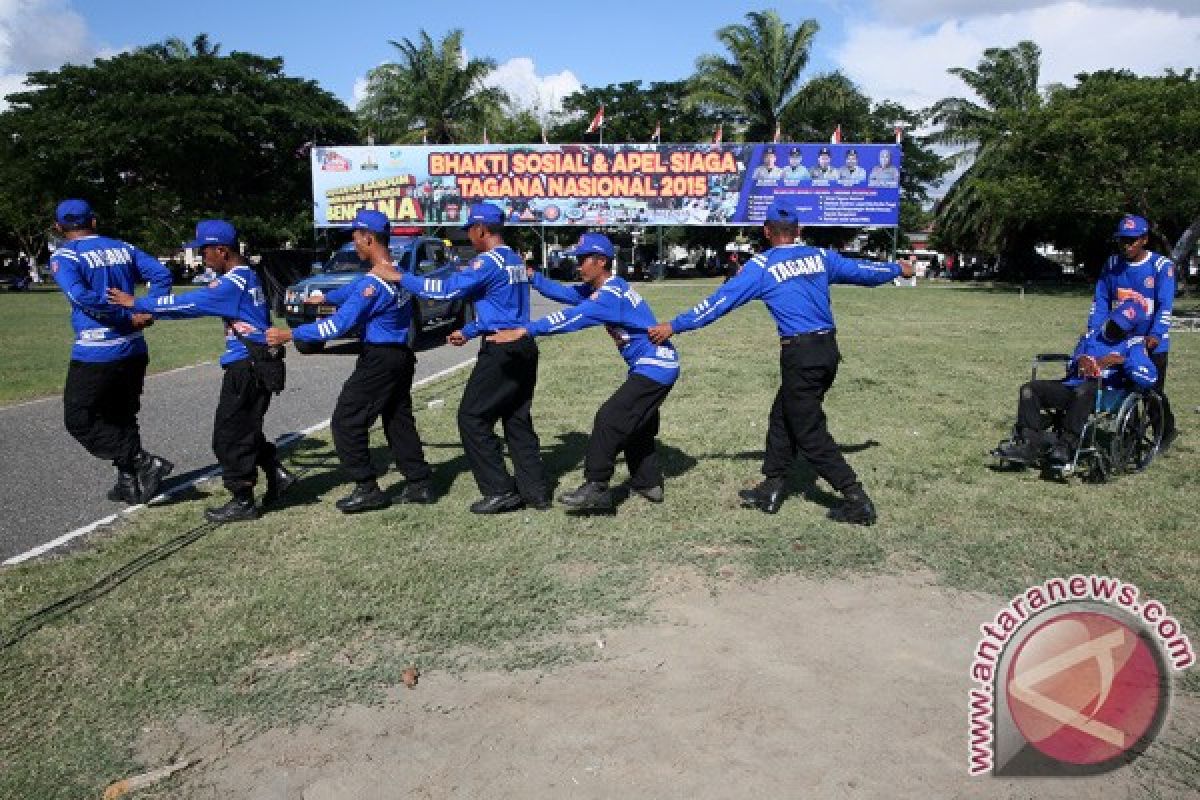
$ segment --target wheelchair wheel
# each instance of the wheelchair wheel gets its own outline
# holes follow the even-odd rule
[[[1162,434],[1156,421],[1162,419],[1162,400],[1155,392],[1135,392],[1128,395],[1117,410],[1109,451],[1109,456],[1114,472],[1135,472],[1143,470],[1149,465],[1158,451]]]

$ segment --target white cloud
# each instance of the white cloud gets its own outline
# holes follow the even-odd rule
[[[1063,0],[990,0],[983,4],[976,0],[875,0],[873,5],[878,17],[891,22],[903,22],[909,24],[921,24],[950,18],[965,19],[978,16],[987,16],[1010,12],[1023,12],[1038,8],[1060,4]],[[1194,0],[1098,0],[1087,0],[1087,4],[1094,7],[1113,7],[1139,10],[1152,9],[1178,12],[1186,17],[1200,15],[1200,5]]]
[[[1137,74],[1160,74],[1167,66],[1179,69],[1197,65],[1200,48],[1200,17],[1171,11],[1119,7],[1118,3],[1087,2],[1040,3],[996,0],[988,7],[1038,6],[1030,10],[971,15],[968,19],[948,19],[929,27],[915,24],[908,27],[879,23],[849,24],[846,40],[833,56],[840,67],[874,99],[892,99],[914,108],[924,107],[943,97],[968,95],[967,87],[945,70],[953,66],[976,67],[984,48],[1009,47],[1026,38],[1035,41],[1042,48],[1042,85],[1058,82],[1071,84],[1076,73],[1123,67]],[[969,4],[964,0],[914,0],[910,5],[928,9],[957,9]]]
[[[3,95],[24,88],[25,75],[31,71],[56,69],[67,63],[87,63],[97,56],[99,49],[93,42],[83,17],[71,9],[64,0],[0,0],[0,110],[8,106]]]
[[[487,84],[504,89],[519,108],[545,113],[561,110],[562,101],[568,95],[581,89],[581,84],[577,77],[569,70],[550,75],[538,75],[533,59],[518,56],[500,64],[488,77]]]
[[[365,75],[356,79],[353,86],[351,108],[357,109],[366,96],[366,92],[368,84],[368,80]]]

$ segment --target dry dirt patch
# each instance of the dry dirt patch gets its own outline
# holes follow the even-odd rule
[[[151,765],[177,753],[205,760],[185,777],[188,796],[274,800],[368,800],[465,797],[510,798],[972,797],[1103,798],[1139,794],[1139,776],[1129,769],[1087,779],[1021,781],[967,778],[966,767],[968,665],[981,622],[991,619],[1002,599],[936,587],[926,577],[911,574],[821,581],[788,576],[758,583],[726,583],[717,594],[693,584],[661,596],[656,623],[605,632],[596,642],[597,660],[549,672],[424,674],[416,690],[395,689],[384,707],[347,707],[315,725],[273,730],[233,744],[229,731],[184,720],[170,731],[150,731],[141,755]],[[1197,703],[1178,696],[1165,734],[1195,728]]]

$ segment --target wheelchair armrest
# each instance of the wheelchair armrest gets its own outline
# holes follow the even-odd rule
[[[1031,380],[1038,380],[1038,371],[1040,366],[1050,363],[1062,363],[1066,364],[1070,362],[1072,357],[1068,354],[1056,353],[1045,353],[1035,355],[1031,372]]]

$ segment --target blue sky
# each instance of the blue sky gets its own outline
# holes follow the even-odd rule
[[[552,107],[575,87],[631,80],[671,80],[690,75],[698,54],[720,51],[713,32],[724,24],[742,21],[747,11],[773,6],[792,25],[812,16],[820,22],[809,74],[840,68],[875,100],[892,99],[918,109],[944,96],[966,94],[964,85],[945,71],[950,66],[974,66],[986,46],[1009,46],[1026,37],[1036,40],[1043,49],[1043,82],[1069,82],[1077,72],[1116,67],[1142,74],[1160,74],[1165,67],[1200,67],[1200,2],[1193,0],[871,0],[681,0],[677,2],[614,0],[574,3],[379,0],[336,3],[307,0],[211,0],[183,3],[170,0],[0,0],[0,95],[19,89],[28,70],[53,68],[176,36],[187,40],[204,31],[227,52],[236,49],[284,57],[288,74],[310,78],[352,105],[366,71],[394,56],[387,40],[415,36],[423,28],[438,38],[453,27],[463,27],[468,54],[494,58],[500,66],[494,81],[535,108]]]
[[[465,30],[465,45],[471,56],[488,56],[501,63],[520,57],[533,58],[538,74],[574,73],[581,84],[593,86],[628,80],[665,80],[681,78],[691,73],[697,55],[716,50],[715,29],[743,19],[746,12],[764,7],[761,1],[729,0],[693,0],[672,3],[649,0],[607,0],[597,3],[410,2],[359,0],[350,13],[338,12],[337,3],[210,0],[206,3],[186,4],[148,0],[94,0],[74,4],[105,47],[137,45],[175,35],[189,40],[203,30],[228,49],[241,49],[285,57],[288,73],[311,77],[333,92],[350,101],[355,83],[369,68],[393,57],[388,39],[415,38],[423,28],[436,37],[457,26]],[[815,60],[829,65],[829,43],[842,35],[841,15],[834,13],[836,2],[783,2],[777,8],[794,22],[813,15],[823,22]],[[595,11],[580,13],[585,6]]]

